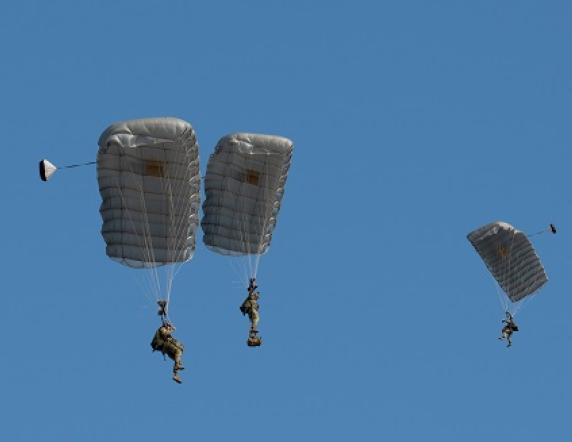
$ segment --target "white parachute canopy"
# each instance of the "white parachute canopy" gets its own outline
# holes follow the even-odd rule
[[[206,198],[202,208],[204,213],[201,224],[204,234],[203,240],[209,249],[220,254],[246,257],[243,269],[249,274],[240,276],[247,281],[249,277],[256,277],[260,257],[268,250],[277,220],[291,159],[293,144],[291,140],[279,136],[243,133],[235,133],[221,138],[209,160],[205,180],[205,190]]]
[[[100,210],[103,222],[102,234],[106,244],[106,253],[112,259],[128,267],[148,269],[149,287],[157,299],[169,299],[175,274],[179,267],[192,258],[195,248],[195,232],[199,222],[198,215],[200,204],[200,183],[198,147],[194,130],[188,122],[175,118],[149,118],[116,123],[107,128],[100,138],[97,159],[97,172],[99,188],[102,199]],[[157,268],[163,266],[165,277],[161,276]]]
[[[39,171],[40,177],[42,181],[48,181],[55,172],[56,172],[57,168],[55,165],[46,159],[44,159],[39,162]]]

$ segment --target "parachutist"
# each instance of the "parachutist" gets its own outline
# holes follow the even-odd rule
[[[243,315],[248,315],[251,325],[248,342],[246,343],[250,346],[259,346],[262,342],[261,338],[256,334],[258,333],[257,326],[260,318],[259,311],[260,307],[257,301],[260,297],[260,293],[256,291],[256,285],[253,277],[247,290],[249,291],[248,296],[239,308]],[[252,342],[255,345],[251,345]]]
[[[550,228],[551,233],[556,234],[557,232],[557,230],[554,224],[551,223],[549,226],[549,230]]]
[[[497,338],[500,340],[505,340],[508,342],[507,347],[510,347],[512,344],[511,339],[511,335],[515,332],[519,331],[518,327],[515,322],[510,312],[506,312],[506,319],[503,319],[502,322],[504,325],[501,331],[501,337]]]
[[[179,384],[183,383],[178,374],[179,371],[184,369],[182,362],[182,356],[184,349],[184,347],[182,343],[173,337],[172,333],[175,331],[175,327],[167,321],[164,321],[163,323],[155,333],[151,343],[152,351],[160,351],[164,356],[165,354],[174,361],[173,371],[173,375],[172,379]]]

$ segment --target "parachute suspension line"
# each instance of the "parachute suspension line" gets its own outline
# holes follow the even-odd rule
[[[506,295],[504,293],[502,289],[498,283],[495,279],[494,276],[490,275],[491,279],[491,281],[494,285],[500,307],[503,311],[507,311],[508,307]]]
[[[140,236],[143,240],[144,250],[146,261],[144,273],[148,281],[149,286],[156,300],[160,299],[161,289],[159,276],[156,267],[151,264],[155,262],[151,238],[149,220],[144,195],[144,177],[138,175],[133,168],[133,162],[129,160],[129,155],[121,155],[122,158],[127,158],[127,167],[132,177],[140,179],[138,188],[134,190],[139,198],[143,209],[144,218],[141,228],[137,227],[133,218],[129,215],[128,217],[133,227],[133,232],[139,236],[139,232],[141,232]],[[127,207],[125,196],[120,186],[120,192],[122,199],[122,206]],[[137,154],[134,158],[138,162],[142,162],[142,160]],[[129,214],[129,210],[125,213]]]
[[[529,298],[533,298],[534,294],[530,294],[522,298],[517,301],[513,302],[508,295],[501,291],[501,295],[504,302],[505,308],[504,306],[505,311],[510,313],[513,317],[517,317],[516,316],[525,303],[528,303]],[[510,275],[512,260],[512,251],[516,235],[516,231],[512,231],[512,237],[508,253],[509,253],[509,257],[507,266],[508,267],[503,276],[503,280],[507,280],[508,276]],[[539,233],[545,233],[549,228],[544,230]],[[525,235],[529,238],[531,236]]]
[[[229,259],[225,260],[234,273],[237,279],[232,282],[238,285],[241,289],[247,286],[248,276],[246,272],[246,267],[242,265],[238,260],[240,260],[240,257],[235,257],[238,259]]]
[[[148,282],[148,285],[156,300],[160,298],[160,287],[158,277],[155,276],[153,267],[150,265],[153,261],[151,253],[150,237],[147,230],[147,225],[144,221],[140,228],[137,227],[133,218],[129,217],[130,220],[133,226],[134,231],[139,237],[143,239],[144,251],[146,262],[145,268],[143,270],[143,274]],[[141,188],[136,191],[143,201],[143,184],[141,184]],[[135,176],[134,172],[131,169],[131,173]]]
[[[500,306],[503,311],[504,312],[508,311],[509,307],[509,299],[498,281],[497,281],[492,273],[490,273],[491,279],[495,287],[495,289]],[[503,269],[501,275],[501,281],[507,272],[506,267],[507,263],[503,263]],[[499,251],[501,246],[499,244]]]
[[[169,305],[173,278],[173,268],[175,264],[176,237],[175,233],[173,228],[175,224],[174,216],[173,189],[170,178],[171,172],[168,167],[164,167],[164,170],[159,174],[162,192],[167,196],[168,207],[167,205],[168,224],[166,234],[166,239],[167,255],[166,259],[172,262],[171,264],[167,264],[164,270],[166,274],[165,291],[163,298]],[[163,160],[163,164],[168,164],[165,146],[162,146]],[[173,176],[173,180],[179,177]]]
[[[251,228],[250,227],[250,220],[253,214],[249,214],[246,205],[247,196],[243,199],[238,200],[242,202],[238,209],[240,213],[240,238],[243,245],[247,252],[239,259],[243,261],[244,284],[247,285],[247,282],[250,277],[256,277],[253,274],[253,268],[251,260],[250,235]],[[258,199],[255,199],[253,204],[256,206]],[[244,154],[246,157],[252,154]]]
[[[512,252],[516,235],[516,231],[514,229],[512,232],[512,236],[508,250],[508,260],[505,274],[503,280],[507,280],[510,275],[512,262]],[[509,313],[514,314],[512,305],[513,303],[510,297],[510,293],[506,293],[505,300],[506,305],[505,310],[511,312]]]
[[[189,221],[182,216],[177,219],[176,207],[182,207],[180,213],[185,213],[196,202],[191,198],[186,199],[182,206],[175,204],[175,200],[180,200],[182,191],[190,173],[192,166],[192,162],[184,161],[187,166],[181,167],[175,164],[176,171],[171,175],[176,182],[173,190],[172,179],[162,180],[162,185],[165,189],[165,180],[168,185],[167,193],[169,197],[169,206],[170,230],[173,229],[173,232],[169,232],[170,238],[168,242],[168,254],[173,264],[168,266],[168,276],[166,300],[170,302],[170,296],[172,291],[174,278],[183,266],[188,260],[182,261],[186,249],[182,245],[177,243],[183,232],[183,228],[188,228],[183,240],[188,241],[189,227],[185,224]],[[191,156],[190,152],[185,151],[185,160]],[[186,132],[181,136],[186,136]]]
[[[261,250],[261,247],[264,242],[266,238],[266,232],[267,224],[271,217],[273,207],[267,207],[267,200],[268,202],[267,194],[269,187],[269,161],[267,161],[268,157],[265,156],[264,167],[265,168],[264,173],[265,178],[264,182],[263,199],[265,203],[265,211],[263,220],[261,228],[261,237],[259,241],[258,248],[255,261],[255,266],[254,277],[256,277],[263,250]]]
[[[530,295],[525,297],[513,304],[512,311],[511,313],[513,317],[515,317],[525,304],[529,302],[527,301],[535,295]]]
[[[186,185],[193,175],[193,169],[197,168],[198,175],[198,165],[192,161],[192,151],[185,149],[184,153],[185,157],[184,167],[175,162],[175,173],[172,175],[176,182],[173,190],[172,180],[168,179],[171,227],[174,227],[174,233],[171,244],[175,251],[174,255],[170,249],[169,253],[174,264],[169,266],[169,275],[167,293],[167,299],[169,302],[172,291],[174,278],[183,267],[192,257],[192,251],[189,257],[185,257],[190,232],[193,236],[193,241],[196,241],[196,229],[192,230],[191,223],[188,218],[181,215],[190,212],[193,217],[199,216],[197,212],[191,208],[199,203],[194,196],[184,199],[182,205],[177,203],[182,197]],[[186,130],[176,142],[180,142],[183,139],[188,136],[189,131]],[[196,138],[193,134],[192,139],[193,148],[196,144]],[[179,238],[184,238],[185,245],[179,243]],[[177,220],[177,209],[179,209],[179,217]]]
[[[226,260],[233,271],[238,278],[238,282],[242,288],[242,286],[246,287],[248,284],[249,273],[248,270],[248,256],[234,256],[230,259]],[[245,223],[243,214],[240,214],[239,223],[239,229],[241,240],[244,244],[244,233],[243,224]]]
[[[122,214],[121,218],[122,222],[121,230],[124,231],[126,230],[124,224],[123,224],[126,217],[131,224],[135,233],[137,233],[137,229],[135,223],[128,210],[124,210],[127,206],[126,199],[122,188],[124,181],[124,172],[122,168],[120,168],[119,175],[119,182],[117,187],[121,198],[121,208]],[[127,155],[124,155],[122,151],[119,153],[120,159],[120,164],[124,162]],[[149,279],[148,284],[148,289],[152,292],[154,292],[152,283]],[[148,290],[145,290],[146,295]]]
[[[133,218],[128,210],[125,210],[125,207],[127,207],[126,200],[122,187],[124,180],[124,173],[122,169],[120,172],[119,184],[117,187],[121,198],[122,206],[121,204],[123,214],[121,218],[123,220],[128,219],[132,226],[134,234],[138,234],[138,229]],[[150,274],[145,270],[144,275],[146,276],[148,289],[155,295],[155,298],[158,298],[158,293],[155,286],[154,282]],[[145,254],[149,262],[148,251],[147,238],[145,234],[140,236],[144,239],[145,245]],[[124,155],[123,153],[120,153],[120,163],[124,162],[128,155]],[[135,175],[131,167],[129,165],[129,172],[134,176]],[[122,224],[122,231],[125,231],[125,228]]]
[[[136,283],[141,291],[147,299],[149,301],[150,305],[154,305],[156,301],[156,299],[149,293],[150,281],[146,284],[141,281],[145,281],[141,278],[140,278],[133,273],[130,273],[132,278]]]
[[[150,228],[149,214],[145,197],[145,176],[141,176],[139,196],[142,208],[143,208],[143,235],[145,247],[145,253],[149,264],[148,268],[150,273],[153,275],[156,286],[156,290],[155,294],[157,300],[161,299],[161,294],[162,290],[161,283],[161,279],[158,272],[157,266],[152,263],[156,262],[154,251],[154,246],[152,243],[151,226]],[[143,160],[139,157],[138,159],[142,164]]]
[[[252,254],[251,245],[251,222],[253,214],[248,212],[246,205],[247,197],[243,199],[243,206],[239,208],[241,215],[241,240],[246,250],[243,260],[244,261],[245,285],[250,277],[255,277],[253,270],[251,254]],[[258,202],[258,198],[257,197],[253,203],[255,208]],[[248,156],[253,154],[244,154]],[[246,170],[245,174],[249,173]]]
[[[250,278],[256,278],[264,246],[267,223],[271,215],[272,207],[267,205],[267,194],[269,186],[269,163],[267,160],[267,153],[254,153],[245,155],[254,156],[256,166],[261,170],[259,171],[264,177],[264,181],[255,183],[262,188],[262,198],[257,197],[254,203],[255,205],[262,204],[264,210],[261,216],[257,216],[250,214],[245,210],[241,210],[241,240],[247,252],[245,257],[248,267],[248,271],[244,282],[247,284]],[[253,235],[256,231],[260,232],[258,238]]]
[[[157,300],[165,300],[169,302],[172,288],[174,269],[176,262],[176,253],[174,253],[177,235],[173,230],[174,223],[173,218],[174,207],[173,200],[173,191],[170,178],[171,172],[166,165],[168,164],[166,150],[167,142],[159,146],[155,146],[162,149],[164,160],[158,176],[161,187],[163,193],[167,195],[168,204],[167,213],[169,220],[167,224],[166,241],[167,254],[161,265],[157,265],[151,266],[157,282],[158,289]],[[149,241],[151,243],[151,226],[146,205],[142,191],[142,196]],[[155,251],[155,244],[150,244],[149,253],[152,262],[156,262]],[[177,180],[178,176],[173,173],[172,178]]]
[[[504,263],[503,270],[501,274],[501,281],[506,281],[508,276],[510,275],[511,265],[512,250],[516,233],[513,229],[509,247],[505,247],[503,243],[499,244],[498,249],[499,259]],[[513,310],[511,306],[512,302],[510,298],[510,294],[505,292],[505,288],[500,286],[497,282],[497,293],[499,300],[504,311],[513,314]]]
[[[238,229],[240,233],[240,240],[246,249],[246,254],[239,255],[228,261],[235,273],[239,278],[240,284],[246,287],[249,277],[249,244],[247,240],[247,216],[245,213],[245,207],[239,204],[238,209],[239,214],[238,223]],[[240,202],[240,199],[236,200]]]
[[[526,296],[522,298],[515,302],[512,302],[509,298],[505,297],[507,306],[505,311],[509,311],[513,317],[516,317],[519,312],[525,304],[528,304],[529,300],[535,297],[536,293],[531,293]],[[517,233],[513,232],[513,239],[511,243],[510,253],[512,257],[512,250],[514,239]],[[539,233],[545,233],[551,230],[552,223],[548,228]],[[528,238],[530,238],[530,235],[524,235]],[[509,263],[510,266],[510,260]]]
[[[262,199],[264,207],[264,212],[261,220],[260,217],[257,221],[260,234],[257,240],[256,248],[255,253],[253,257],[253,269],[252,276],[256,278],[259,264],[262,252],[261,248],[262,249],[264,241],[265,229],[267,214],[266,202],[267,200],[268,176],[268,165],[265,158],[261,155],[263,160],[262,161],[262,165],[264,169],[263,173],[264,179],[262,185]]]
[[[168,265],[166,271],[167,275],[165,299],[169,303],[172,289],[174,274],[174,268],[176,260],[176,251],[177,243],[176,225],[175,206],[173,202],[174,194],[173,187],[171,181],[171,174],[173,179],[177,180],[180,178],[174,173],[166,167],[162,174],[160,174],[161,187],[163,191],[167,196],[168,206],[168,225],[166,234],[167,236],[167,259],[173,263]],[[164,158],[164,164],[168,164],[165,146],[163,146],[162,150]],[[173,168],[177,168],[176,164]]]
[[[504,312],[508,311],[508,298],[500,284],[495,278],[493,274],[491,272],[490,276],[493,283],[495,287],[495,289],[500,306],[503,311]],[[502,273],[502,278],[506,272],[506,268],[505,268]]]
[[[266,229],[266,225],[268,217],[267,196],[269,180],[269,176],[268,172],[269,168],[267,158],[265,154],[257,154],[261,159],[264,179],[262,183],[262,199],[264,210],[262,217],[257,220],[258,225],[258,229],[260,233],[259,237],[257,239],[256,250],[253,259],[253,277],[257,276],[259,265],[263,251]]]
[[[241,240],[246,250],[246,254],[244,254],[242,258],[240,258],[243,262],[244,283],[247,284],[249,277],[254,277],[253,273],[253,269],[251,259],[250,234],[250,224],[249,220],[250,216],[247,212],[245,205],[243,203],[243,206],[239,208],[241,215],[241,225],[240,223]],[[256,199],[254,203],[256,205]]]

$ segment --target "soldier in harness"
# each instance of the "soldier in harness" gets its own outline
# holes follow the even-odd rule
[[[182,362],[182,356],[184,349],[183,344],[171,335],[175,331],[175,327],[167,320],[167,303],[163,300],[158,301],[159,309],[158,313],[161,317],[162,324],[157,330],[152,340],[151,345],[153,351],[160,351],[164,356],[166,355],[174,361],[173,370],[173,380],[179,384],[183,382],[178,375],[179,371],[184,369]]]
[[[504,325],[501,331],[501,335],[498,339],[502,340],[506,340],[508,342],[507,347],[510,347],[512,344],[511,339],[511,335],[515,332],[519,331],[518,327],[515,322],[510,312],[506,311],[506,319],[503,319],[502,322]]]
[[[255,278],[250,278],[249,285],[247,289],[248,295],[246,299],[239,308],[243,315],[248,315],[251,325],[247,342],[247,345],[251,347],[259,346],[262,344],[262,340],[258,335],[257,326],[260,318],[259,313],[259,306],[258,301],[260,294],[257,290],[257,286]]]

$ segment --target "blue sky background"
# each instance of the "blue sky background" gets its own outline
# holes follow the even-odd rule
[[[4,1],[0,13],[0,124],[3,150],[2,195],[3,354],[0,369],[0,440],[7,441],[311,441],[562,441],[571,438],[571,287],[570,122],[572,95],[572,4],[567,1],[404,1],[389,2],[191,1]],[[192,123],[197,132],[204,172],[208,156],[221,136],[237,130],[284,135],[296,142],[293,163],[272,247],[260,266],[263,348],[250,350],[244,343],[248,324],[237,309],[245,293],[225,259],[208,251],[199,240],[196,256],[176,279],[171,308],[178,336],[186,343],[184,385],[170,381],[170,365],[150,351],[149,342],[158,322],[154,305],[143,295],[133,271],[108,260],[100,233],[99,198],[94,167],[58,172],[48,184],[37,179],[37,161],[45,157],[60,165],[95,159],[99,134],[115,120],[174,115]],[[470,230],[499,218],[532,233],[553,222],[561,229],[557,236],[536,236],[535,244],[549,275],[550,283],[518,315],[520,330],[510,351],[497,341],[502,315],[493,281],[465,237]]]

